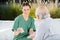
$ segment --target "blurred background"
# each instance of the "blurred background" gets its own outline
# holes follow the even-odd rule
[[[39,2],[43,2],[48,8],[50,12],[52,18],[60,18],[60,0],[0,0],[0,20],[14,20],[14,19],[17,15],[22,14],[21,7],[22,2],[25,1],[29,2],[31,4],[31,8],[30,15],[33,17],[35,17],[35,10],[37,6],[37,5]]]
[[[35,17],[35,11],[38,5],[36,5],[40,2],[43,2],[47,7],[50,13],[51,17],[52,19],[53,17],[53,22],[54,28],[57,33],[60,33],[59,29],[60,31],[60,0],[0,0],[0,40],[13,40],[13,32],[10,30],[12,29],[15,17],[21,14],[22,14],[21,5],[23,1],[27,2],[26,1],[30,3],[31,7],[30,12],[30,17],[31,15],[34,19]]]

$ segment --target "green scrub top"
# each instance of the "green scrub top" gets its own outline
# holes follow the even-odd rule
[[[12,31],[16,30],[20,27],[22,27],[24,31],[24,32],[19,34],[16,36],[14,36],[13,40],[33,40],[31,38],[27,38],[28,35],[29,37],[29,31],[31,28],[35,31],[36,31],[34,23],[34,19],[33,18],[29,16],[27,21],[26,22],[23,16],[23,15],[20,15],[16,17],[15,20],[12,30]]]

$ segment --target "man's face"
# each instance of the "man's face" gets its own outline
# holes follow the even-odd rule
[[[29,15],[30,11],[30,7],[28,6],[23,6],[22,10],[25,15]]]

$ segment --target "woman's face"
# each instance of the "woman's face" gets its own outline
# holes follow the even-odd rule
[[[29,15],[30,11],[30,7],[28,6],[23,6],[22,10],[25,15]]]

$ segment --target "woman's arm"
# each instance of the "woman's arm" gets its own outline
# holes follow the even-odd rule
[[[25,31],[21,28],[17,28],[19,29],[13,31],[13,32],[15,36],[19,34],[19,33],[23,33]]]
[[[35,36],[35,34],[32,28],[31,30],[30,28],[29,32],[29,36],[27,37],[33,39]]]

